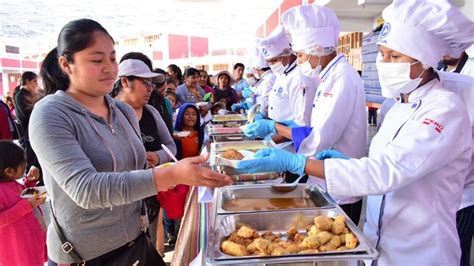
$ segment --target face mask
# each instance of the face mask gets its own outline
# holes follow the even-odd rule
[[[285,72],[284,71],[285,68],[281,62],[278,62],[272,65],[270,65],[270,67],[273,73],[277,75],[281,75]]]
[[[252,76],[253,77],[247,78],[247,83],[251,86],[255,85],[256,81],[256,78]]]
[[[314,69],[312,67],[309,61],[311,57],[311,54],[308,59],[303,63],[298,65],[298,68],[301,74],[304,76],[311,78],[318,78],[321,71],[322,67],[319,63],[320,63],[320,57],[319,59],[317,67]]]
[[[410,93],[418,87],[422,80],[422,78],[420,78],[424,71],[420,74],[418,78],[412,79],[410,77],[410,66],[417,63],[421,63],[419,61],[412,63],[386,63],[378,61],[376,63],[377,67],[382,96],[388,98],[393,98],[398,97],[402,94]]]

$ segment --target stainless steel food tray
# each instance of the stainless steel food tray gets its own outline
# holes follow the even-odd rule
[[[223,134],[221,135],[212,135],[210,136],[213,142],[229,142],[246,141],[253,140],[243,134]]]
[[[249,181],[268,180],[275,179],[281,177],[280,173],[273,172],[269,173],[260,173],[246,174],[238,172],[236,169],[221,164],[220,159],[216,156],[227,149],[245,150],[249,150],[255,152],[261,149],[273,147],[269,141],[261,140],[256,141],[246,141],[224,142],[217,142],[211,143],[210,150],[210,167],[214,170],[228,175],[235,181]]]
[[[231,128],[233,127],[225,127],[221,125],[216,125],[214,126],[209,126],[208,129],[208,133],[210,136],[219,135],[228,135],[243,134],[243,132],[241,128],[237,127]]]
[[[261,199],[284,198],[306,198],[314,203],[315,207],[310,207],[286,209],[279,209],[278,211],[287,211],[299,209],[299,210],[321,208],[334,208],[336,204],[330,197],[317,186],[313,185],[299,184],[295,190],[287,193],[278,192],[272,189],[270,184],[258,184],[254,185],[235,186],[219,188],[217,191],[217,208],[216,210],[218,214],[246,213],[257,212],[269,212],[277,210],[255,210],[233,211],[225,209],[225,204],[228,200],[239,199]]]
[[[257,264],[302,262],[323,261],[355,260],[372,259],[378,258],[378,252],[367,240],[361,231],[347,216],[337,205],[333,208],[329,209],[321,209],[290,211],[259,212],[255,213],[246,213],[226,215],[217,215],[215,223],[210,229],[208,245],[206,251],[206,259],[209,264]],[[279,256],[247,256],[239,257],[227,255],[220,251],[220,246],[224,239],[236,230],[239,224],[244,224],[251,227],[261,233],[267,231],[271,231],[275,233],[279,233],[284,237],[293,220],[296,215],[302,215],[313,218],[319,215],[326,215],[332,217],[342,214],[346,217],[346,224],[351,232],[358,238],[359,244],[355,249],[344,251],[321,252],[312,254],[291,254]]]
[[[237,114],[230,114],[226,115],[214,115],[212,118],[211,123],[214,124],[222,124],[233,125],[231,124],[241,125],[245,124],[247,122],[247,118],[245,115]]]

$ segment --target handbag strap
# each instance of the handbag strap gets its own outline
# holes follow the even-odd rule
[[[76,263],[80,265],[85,265],[85,260],[82,259],[82,258],[77,252],[71,243],[68,241],[58,223],[56,217],[54,213],[52,202],[50,200],[50,202],[52,221],[58,236],[61,243],[61,247],[62,251],[70,256],[74,261]]]

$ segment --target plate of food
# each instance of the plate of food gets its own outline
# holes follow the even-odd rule
[[[174,132],[173,135],[177,136],[175,137],[183,138],[189,136],[191,132],[189,131],[177,131],[179,132]]]
[[[30,198],[34,197],[38,195],[45,196],[47,195],[47,192],[45,186],[40,186],[36,187],[30,187],[23,190],[20,195],[23,198]]]
[[[236,168],[239,161],[246,160],[254,159],[254,152],[246,150],[245,150],[228,149],[223,152],[217,155],[221,164],[224,165],[231,167]]]

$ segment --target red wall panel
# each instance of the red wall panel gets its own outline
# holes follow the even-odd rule
[[[153,60],[163,60],[163,52],[159,51],[153,51]]]
[[[169,34],[168,38],[169,50],[169,58],[172,59],[187,58],[189,57],[189,53],[188,36],[181,35],[177,35]]]
[[[2,66],[5,67],[20,68],[20,60],[7,58],[2,58]]]
[[[277,9],[270,15],[271,16],[267,19],[266,24],[265,36],[267,36],[278,26],[279,22],[279,9]]]
[[[23,60],[21,62],[23,68],[26,68],[37,69],[37,63],[35,61]]]
[[[315,2],[315,0],[308,0],[308,4],[311,4]]]
[[[303,0],[284,0],[280,7],[280,14],[283,14],[284,12],[292,7],[300,5],[302,5]]]
[[[195,37],[191,36],[190,38],[191,40],[191,56],[194,57],[198,57],[207,56],[209,53],[209,43],[208,38],[202,37]]]

